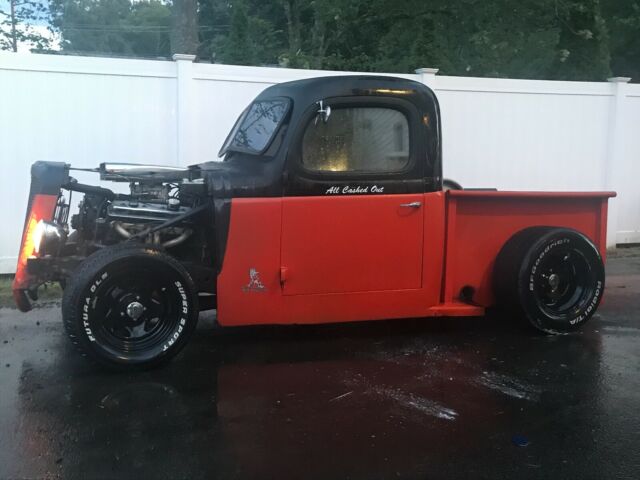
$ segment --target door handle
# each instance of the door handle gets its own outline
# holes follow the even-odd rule
[[[422,206],[422,202],[416,201],[415,202],[400,204],[400,207],[411,208],[419,208]]]

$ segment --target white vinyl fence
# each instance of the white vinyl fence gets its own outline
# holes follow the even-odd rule
[[[339,72],[217,65],[194,63],[192,56],[176,55],[173,61],[160,61],[2,53],[0,59],[0,201],[2,233],[0,237],[0,274],[14,271],[30,180],[30,165],[37,160],[63,161],[79,167],[95,167],[101,162],[130,162],[183,165],[216,159],[217,152],[235,119],[254,96],[271,84],[302,78],[345,74]],[[438,76],[434,69],[419,69],[415,74],[398,76],[422,81],[435,90],[442,108],[444,175],[468,187],[496,187],[503,190],[617,190],[619,197],[611,202],[607,244],[640,242],[640,190],[637,185],[640,174],[640,85],[628,84],[628,79],[619,78],[600,83],[520,80]],[[76,175],[80,181],[96,181],[96,175]]]

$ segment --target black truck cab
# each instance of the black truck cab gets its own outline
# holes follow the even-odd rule
[[[338,76],[307,79],[274,85],[264,90],[243,112],[231,131],[220,152],[225,164],[207,162],[198,166],[206,176],[210,171],[215,176],[226,175],[234,197],[291,195],[296,196],[323,195],[349,187],[355,193],[411,193],[440,190],[442,179],[440,128],[438,102],[432,91],[423,84],[394,77],[376,76]]]

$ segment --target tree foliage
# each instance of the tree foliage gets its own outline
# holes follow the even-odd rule
[[[134,2],[127,0],[50,0],[51,25],[60,32],[62,38],[61,47],[62,51],[98,54],[149,57],[170,56],[171,9],[166,3],[159,0],[142,0]]]
[[[191,54],[195,54],[198,48],[198,34],[197,11],[197,0],[173,0],[171,31],[170,40],[171,38],[171,53]]]
[[[585,0],[579,1],[567,0],[557,5],[556,15],[558,19],[560,31],[556,59],[553,65],[553,70],[556,78],[567,79],[601,80],[610,75],[610,52],[608,35],[604,18],[602,17],[599,0]]]
[[[635,82],[640,81],[640,2],[636,0],[631,1],[609,0],[603,0],[602,11],[609,32],[611,59],[611,69],[615,75],[632,77]]]
[[[629,3],[616,0],[446,0],[404,0],[282,0],[202,0],[201,22],[214,23],[232,18],[228,34],[223,38],[218,37],[217,60],[230,63],[257,64],[276,64],[304,68],[324,68],[342,70],[409,72],[419,66],[436,66],[443,74],[586,80],[602,80],[611,74],[635,73],[640,67],[640,10],[636,1]],[[247,28],[259,22],[260,28]]]
[[[17,51],[19,44],[26,43],[35,49],[42,50],[48,48],[50,44],[49,38],[34,28],[34,25],[42,22],[48,17],[48,11],[46,6],[42,1],[36,0],[8,0],[4,2],[0,2],[0,50],[6,50]]]
[[[410,72],[419,67],[438,67],[442,74],[502,77],[589,80],[603,80],[612,74],[640,78],[640,0],[483,0],[297,0],[69,0],[50,0],[51,24],[62,33],[62,50],[70,51],[152,57],[170,55],[172,30],[174,49],[179,53],[197,52],[201,59],[240,65],[276,65],[300,68],[396,72]]]

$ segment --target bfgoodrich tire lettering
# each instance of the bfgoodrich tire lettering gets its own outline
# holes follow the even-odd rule
[[[183,348],[196,325],[198,312],[197,299],[192,280],[185,268],[176,260],[160,251],[138,246],[121,245],[102,249],[86,259],[75,272],[63,296],[63,317],[65,328],[71,340],[81,353],[104,365],[119,368],[150,367],[166,361],[175,355]]]
[[[572,331],[580,327],[593,316],[601,300],[605,283],[603,262],[597,248],[587,237],[575,230],[551,227],[531,227],[518,232],[505,244],[496,261],[495,274],[495,290],[498,304],[526,317],[531,324],[538,329],[550,333],[562,333]]]

